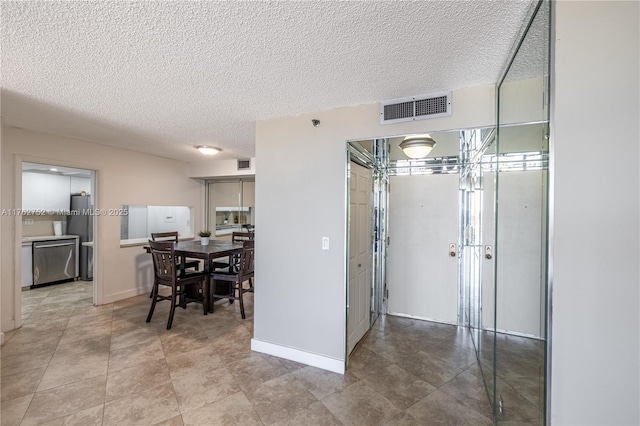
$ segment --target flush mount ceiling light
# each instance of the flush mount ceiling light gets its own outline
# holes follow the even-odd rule
[[[203,154],[208,155],[212,155],[216,154],[221,151],[220,149],[212,147],[206,146],[197,146],[199,147],[195,147]]]
[[[423,158],[427,156],[436,144],[429,134],[424,134],[420,135],[406,136],[399,146],[407,157],[417,159]]]

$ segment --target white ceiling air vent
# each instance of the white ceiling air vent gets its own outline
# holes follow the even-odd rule
[[[238,159],[237,162],[237,170],[247,170],[251,168],[250,163],[250,159]]]
[[[380,124],[386,124],[449,116],[451,115],[451,92],[445,92],[422,95],[403,98],[380,102]]]

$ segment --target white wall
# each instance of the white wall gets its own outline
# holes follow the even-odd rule
[[[378,104],[372,104],[258,122],[256,128],[256,157],[260,159],[256,174],[256,226],[260,234],[257,240],[256,277],[260,283],[255,294],[255,316],[254,349],[260,344],[261,350],[309,363],[324,360],[333,366],[343,365],[345,349],[346,163],[346,141],[429,131],[488,126],[495,122],[495,91],[493,86],[454,90],[452,94],[453,116],[444,118],[380,126]],[[331,251],[321,251],[322,236],[329,236]],[[317,128],[312,126],[311,119],[319,119],[322,123]]]
[[[2,286],[3,281],[1,271],[0,273],[0,345],[4,344],[5,337],[3,332],[4,328],[2,328],[3,310],[3,303],[4,297],[2,297]],[[3,164],[4,158],[3,152],[4,150],[4,143],[3,130],[4,126],[3,119],[0,115],[0,165]],[[0,242],[5,240],[5,233],[3,230],[4,227],[0,218]],[[0,243],[0,261],[5,258],[5,253],[3,248],[4,244]],[[2,174],[0,171],[0,192],[3,187],[2,185],[3,181]],[[0,208],[2,207],[0,204]],[[2,266],[1,262],[0,266]]]
[[[519,108],[502,108],[500,112],[500,119],[501,125],[519,123],[523,123],[541,121],[546,121],[547,117],[547,112],[544,107],[546,104],[544,97],[544,91],[540,89],[544,86],[544,79],[541,75],[534,78],[524,79],[519,79],[517,74],[513,77],[517,79],[509,81],[505,80],[502,85],[501,92],[501,106],[515,105]],[[535,73],[542,72],[542,64],[536,61],[535,64],[529,64],[530,71]],[[537,61],[542,61],[544,58],[536,58]],[[527,43],[534,44],[528,38]]]
[[[547,279],[541,272],[542,256],[542,246],[543,206],[543,196],[546,196],[546,189],[543,184],[543,171],[511,171],[500,173],[498,188],[498,212],[497,277],[497,301],[496,328],[500,330],[519,333],[537,337],[545,336],[544,329],[541,329],[541,315],[544,315],[544,308],[541,304],[541,295],[544,291]],[[485,299],[483,299],[483,313],[491,315],[493,310],[492,304],[484,305]]]
[[[189,177],[198,178],[228,177],[231,176],[251,176],[255,175],[255,158],[250,158],[250,169],[244,170],[237,170],[237,159],[229,160],[212,160],[193,163],[189,163],[187,172]]]
[[[542,236],[545,222],[543,198],[546,193],[544,174],[538,170],[501,172],[499,186],[498,244],[494,245],[495,237],[495,172],[484,172],[484,182],[482,225],[482,245],[490,245],[496,248],[497,276],[497,300],[498,306],[495,325],[498,330],[538,337],[545,337],[545,307],[543,303],[545,294],[546,276],[541,272],[542,258]],[[494,327],[494,310],[496,294],[494,283],[494,265],[482,256],[482,326],[488,328]]]
[[[556,15],[554,93],[552,100],[552,135],[553,221],[553,300],[551,405],[552,423],[559,425],[640,425],[640,184],[638,163],[640,159],[640,43],[640,2],[555,2]]]
[[[97,193],[96,208],[107,209],[118,209],[123,205],[177,205],[194,206],[196,224],[201,222],[203,184],[187,177],[187,163],[172,160],[77,140],[10,127],[3,127],[1,208],[6,209],[20,208],[21,190],[20,184],[21,168],[20,160],[97,170]],[[97,296],[99,303],[106,303],[140,294],[148,290],[151,284],[151,259],[140,247],[120,247],[120,216],[96,216],[98,227],[94,276],[102,285]],[[2,331],[14,329],[17,307],[13,303],[20,281],[20,250],[21,222],[19,217],[1,216],[2,237],[1,246],[2,254],[0,275],[1,279]]]
[[[80,193],[84,190],[87,194],[91,194],[91,179],[86,177],[70,176],[70,190],[71,194]]]

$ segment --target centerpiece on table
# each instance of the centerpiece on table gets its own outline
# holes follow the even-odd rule
[[[211,232],[211,231],[206,230],[208,231],[201,231],[197,234],[200,236],[201,240],[201,245],[208,245],[210,240]]]

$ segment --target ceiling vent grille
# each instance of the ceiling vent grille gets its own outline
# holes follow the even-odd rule
[[[451,92],[438,93],[409,97],[386,101],[380,103],[380,124],[386,124],[449,116],[451,115]]]
[[[250,163],[250,159],[238,159],[237,162],[237,170],[247,170],[251,168]]]

